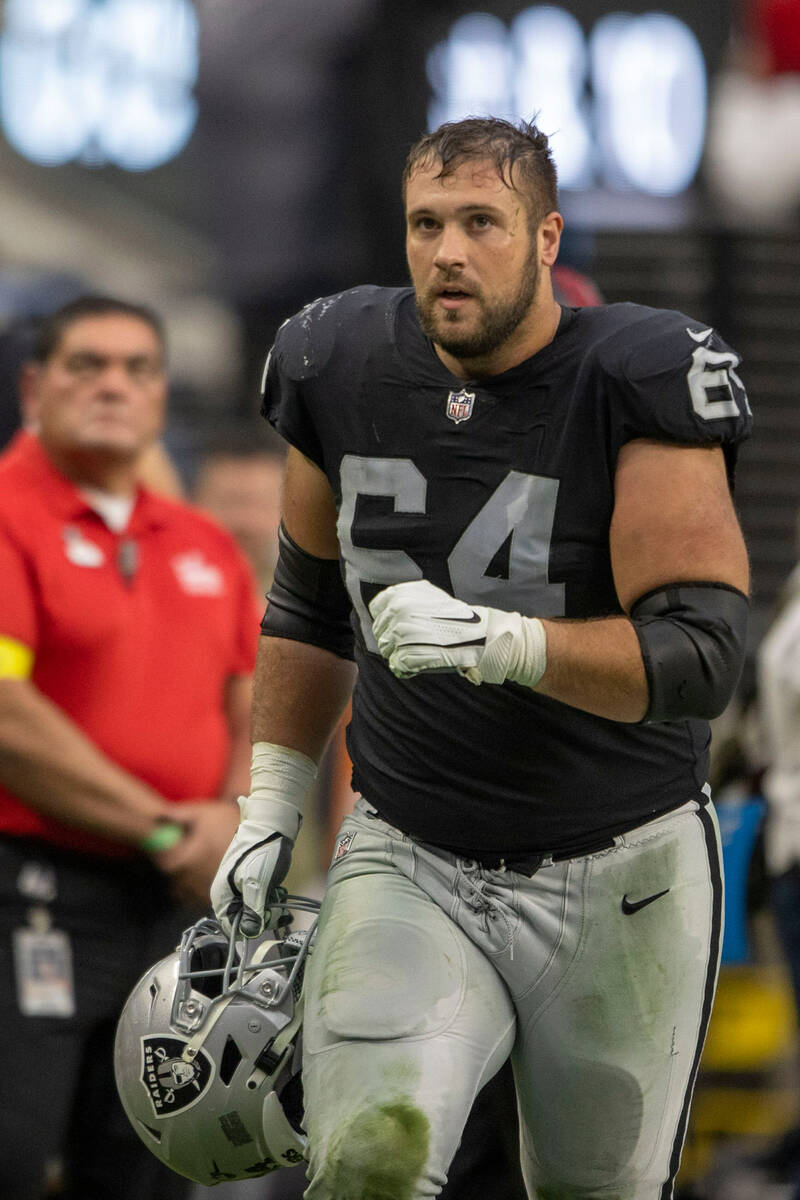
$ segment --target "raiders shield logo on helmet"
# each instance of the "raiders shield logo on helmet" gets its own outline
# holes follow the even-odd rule
[[[214,1070],[212,1061],[201,1050],[191,1063],[180,1058],[188,1042],[178,1038],[153,1036],[142,1038],[142,1082],[148,1094],[156,1117],[168,1117],[189,1107],[201,1097],[208,1087],[213,1077]]]
[[[475,393],[470,393],[465,388],[457,392],[451,391],[448,396],[446,413],[447,417],[456,423],[466,421],[471,417],[475,400]]]

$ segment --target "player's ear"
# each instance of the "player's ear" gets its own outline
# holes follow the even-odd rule
[[[41,370],[39,364],[29,360],[22,365],[18,377],[18,386],[20,413],[22,425],[29,430],[35,432],[38,426],[39,412],[39,394],[38,383]]]
[[[542,264],[546,266],[553,266],[557,258],[560,244],[560,240],[564,225],[563,218],[559,212],[554,211],[547,214],[541,221],[538,231],[539,246]]]

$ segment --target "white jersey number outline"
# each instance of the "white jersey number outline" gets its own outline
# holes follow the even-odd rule
[[[745,388],[735,369],[740,360],[738,355],[732,351],[715,351],[700,343],[692,355],[692,363],[687,374],[687,380],[693,408],[697,415],[706,421],[730,417],[737,418],[741,412],[734,393],[734,382],[742,398],[747,414],[751,412]],[[695,342],[700,342],[712,334],[712,329],[696,332],[687,328],[687,332]]]
[[[559,480],[511,470],[460,535],[447,561],[452,593],[463,601],[544,616],[563,616],[565,611],[565,584],[549,581],[549,559]],[[428,482],[411,459],[345,455],[340,466],[342,497],[337,526],[344,566],[344,578],[368,651],[377,652],[370,616],[362,594],[361,583],[389,585],[423,578],[423,572],[403,549],[378,549],[357,545],[355,528],[358,497],[364,495],[392,498],[395,513],[425,515]],[[488,576],[486,570],[508,541],[508,578]]]

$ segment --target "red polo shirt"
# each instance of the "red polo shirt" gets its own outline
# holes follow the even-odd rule
[[[36,438],[23,433],[0,457],[0,636],[17,640],[33,652],[32,683],[64,711],[108,757],[173,801],[217,797],[223,781],[230,746],[223,698],[228,677],[252,672],[259,627],[253,613],[254,584],[250,568],[230,535],[206,516],[188,506],[140,489],[127,527],[121,535],[111,531],[69,480],[54,468]],[[59,844],[85,850],[112,849],[109,843],[43,816],[0,787],[0,833],[39,836]]]

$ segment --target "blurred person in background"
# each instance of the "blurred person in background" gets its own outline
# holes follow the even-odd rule
[[[795,227],[800,219],[800,5],[796,0],[740,0],[732,44],[726,66],[718,73],[711,92],[705,154],[705,175],[712,193],[718,200],[723,217],[731,224],[755,224],[756,228]]]
[[[233,427],[215,434],[204,446],[190,492],[192,502],[209,513],[230,532],[249,561],[255,575],[259,619],[263,613],[264,600],[272,582],[278,547],[277,534],[280,517],[281,492],[285,462],[285,445],[264,423],[259,427]]]
[[[41,319],[35,316],[23,315],[9,322],[0,334],[0,450],[8,444],[20,427],[22,418],[20,408],[19,377],[23,364],[30,359]]]
[[[256,637],[251,570],[231,537],[203,514],[139,485],[139,474],[164,425],[167,388],[164,337],[160,318],[149,310],[114,298],[84,296],[44,320],[20,382],[25,428],[0,457],[0,900],[0,1046],[6,1083],[0,1108],[0,1195],[5,1200],[39,1200],[48,1164],[61,1161],[61,1195],[72,1200],[167,1200],[187,1194],[188,1183],[159,1164],[128,1124],[115,1091],[111,1056],[115,1023],[129,991],[146,967],[174,947],[184,927],[207,910],[209,883],[239,818],[232,796],[248,790],[251,675]]]
[[[800,1014],[800,567],[798,563],[783,587],[776,614],[759,647],[757,681],[758,725],[763,739],[759,749],[765,768],[761,781],[761,790],[767,802],[767,817],[764,833],[764,851],[766,867],[770,878],[770,898],[776,926],[788,971],[797,1013]],[[770,1179],[796,1185],[790,1200],[800,1200],[800,1126],[796,1126],[756,1161]]]
[[[741,11],[742,38],[740,48],[741,64],[754,78],[777,79],[784,76],[797,76],[800,72],[800,14],[796,0],[741,0]]]
[[[39,330],[45,317],[38,314],[25,314],[10,322],[0,334],[0,449],[7,445],[22,425],[23,418],[19,391],[20,375],[24,364],[31,359]],[[137,464],[137,479],[145,486],[164,495],[180,498],[184,494],[179,472],[166,450],[162,440],[158,439],[143,451]]]

